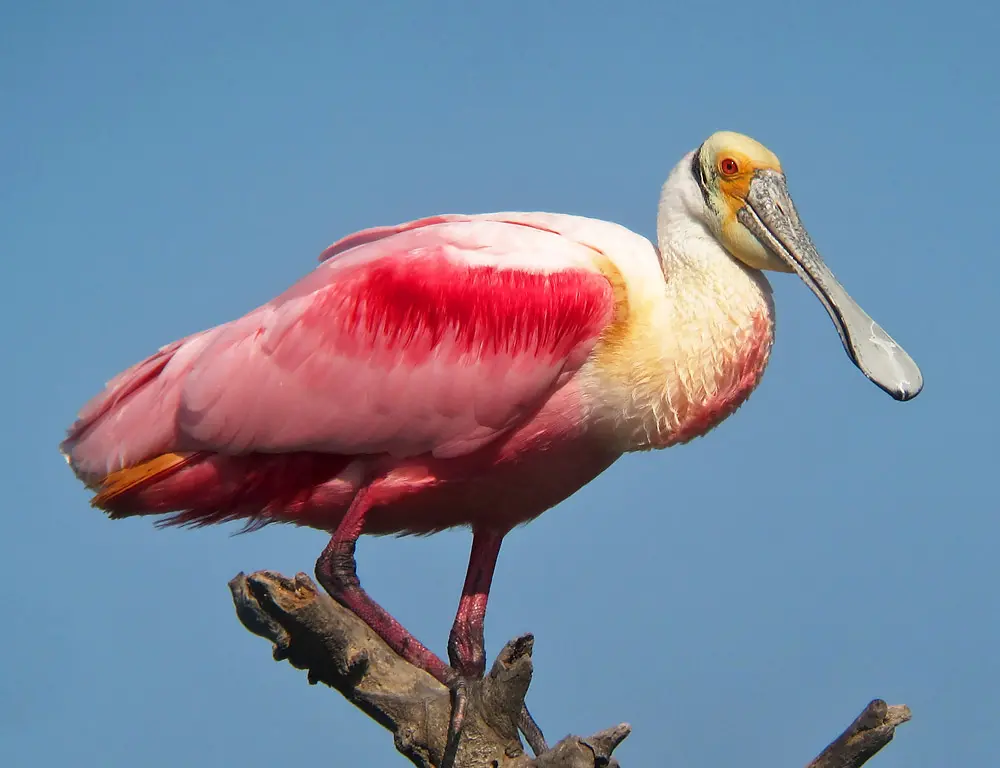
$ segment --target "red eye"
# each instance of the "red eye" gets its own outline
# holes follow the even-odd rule
[[[719,168],[723,175],[730,176],[736,175],[739,171],[739,166],[736,160],[730,157],[726,157],[721,160],[719,164]]]

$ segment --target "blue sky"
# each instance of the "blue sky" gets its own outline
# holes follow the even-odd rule
[[[487,623],[488,653],[523,630],[536,632],[537,675],[528,701],[550,739],[630,721],[636,730],[618,753],[624,765],[803,765],[874,696],[911,705],[915,717],[876,763],[882,767],[980,764],[995,758],[998,675],[996,432],[998,426],[996,137],[1000,132],[995,50],[1000,14],[990,3],[683,3],[295,3],[242,2],[5,3],[0,38],[0,250],[6,265],[1,397],[8,405],[1,451],[5,493],[0,542],[7,586],[0,646],[0,765],[257,765],[334,759],[339,764],[398,765],[388,737],[331,691],[307,686],[304,674],[270,660],[267,644],[240,628],[225,583],[239,570],[309,571],[326,540],[319,532],[277,527],[233,538],[235,527],[157,532],[148,519],[112,523],[92,509],[55,448],[76,410],[113,374],[176,337],[239,316],[308,272],[321,248],[352,230],[442,212],[552,210],[611,219],[651,237],[659,185],[680,156],[718,128],[748,132],[780,154],[804,222],[849,291],[922,365],[926,391],[911,404],[894,403],[851,366],[822,307],[794,276],[775,275],[779,338],[765,381],[746,406],[709,437],[667,452],[627,457],[572,499],[508,538],[502,551]],[[360,574],[369,591],[432,647],[442,652],[465,571],[467,532],[414,540],[362,540]]]

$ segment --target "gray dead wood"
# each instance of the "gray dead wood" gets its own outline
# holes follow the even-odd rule
[[[852,768],[862,765],[892,740],[897,726],[911,719],[910,708],[904,705],[889,705],[883,700],[877,699],[872,701],[847,729],[816,758],[806,768]]]
[[[297,668],[307,670],[309,683],[321,682],[339,691],[345,698],[392,733],[396,749],[419,768],[616,768],[619,764],[611,753],[630,734],[630,727],[624,723],[586,738],[571,735],[537,757],[527,755],[519,737],[517,723],[532,675],[532,637],[527,634],[506,644],[482,683],[472,689],[462,737],[455,755],[444,756],[451,706],[449,691],[435,679],[402,659],[353,614],[326,595],[303,573],[291,579],[265,571],[249,575],[239,574],[229,583],[238,617],[248,630],[273,642],[275,660],[287,660]],[[876,700],[807,768],[857,768],[892,740],[896,726],[910,718],[909,709]]]

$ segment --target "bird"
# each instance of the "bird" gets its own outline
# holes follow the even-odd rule
[[[904,350],[851,299],[821,257],[796,212],[778,156],[749,136],[721,130],[681,157],[661,189],[654,242],[617,224],[574,215],[533,212],[440,215],[350,234],[324,250],[318,266],[274,299],[237,319],[173,342],[115,377],[81,411],[59,447],[78,478],[94,493],[92,504],[115,518],[161,514],[160,524],[197,526],[241,519],[249,530],[279,521],[315,528],[331,535],[315,566],[316,579],[331,596],[365,622],[400,656],[431,674],[455,693],[452,732],[459,731],[467,689],[485,673],[484,619],[497,557],[506,534],[563,501],[628,453],[671,447],[706,434],[743,404],[761,381],[774,341],[775,306],[765,271],[797,273],[828,311],[849,358],[865,376],[899,402],[914,398],[924,386],[920,370]],[[354,546],[361,534],[428,534],[455,527],[472,529],[469,566],[443,661],[364,592],[357,575]]]

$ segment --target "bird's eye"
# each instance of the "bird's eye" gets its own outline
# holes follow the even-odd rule
[[[739,165],[736,160],[730,157],[725,157],[719,161],[719,168],[722,174],[726,176],[731,176],[736,175],[739,171]]]

